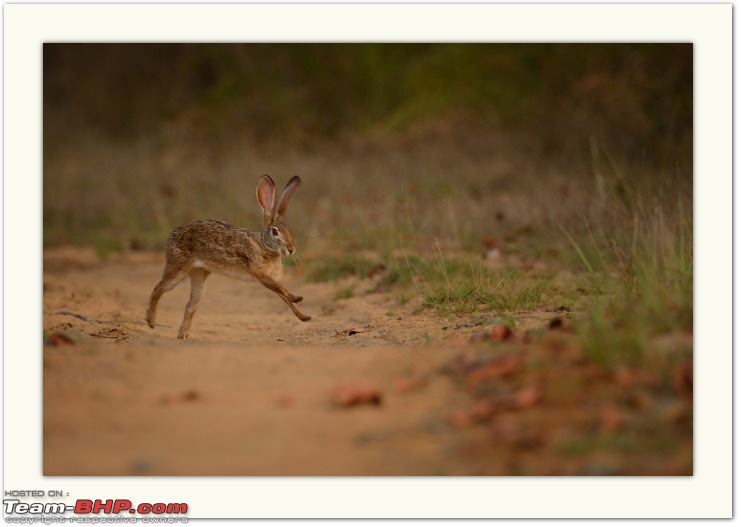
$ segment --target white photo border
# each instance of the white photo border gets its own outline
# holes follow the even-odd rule
[[[732,516],[732,202],[732,4],[93,4],[4,4],[4,489],[65,489],[70,503],[79,498],[125,498],[135,502],[188,502],[191,518],[653,518],[727,518]],[[473,477],[426,478],[146,477],[42,477],[42,318],[42,46],[44,42],[311,42],[690,42],[694,44],[695,104],[695,387],[695,465],[693,477],[555,478]]]

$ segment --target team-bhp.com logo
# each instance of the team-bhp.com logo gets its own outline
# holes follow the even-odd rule
[[[73,506],[63,503],[28,503],[15,499],[5,499],[3,502],[5,515],[50,515],[72,513],[79,515],[119,515],[123,514],[154,515],[183,515],[187,513],[189,506],[185,503],[141,503],[135,506],[130,500],[122,499],[97,500],[78,499]],[[187,521],[187,517],[181,517],[178,521]],[[74,516],[69,521],[75,521]],[[176,518],[169,517],[171,521]],[[82,521],[83,517],[77,519]]]

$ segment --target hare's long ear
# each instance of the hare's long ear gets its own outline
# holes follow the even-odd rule
[[[289,203],[301,184],[301,179],[295,175],[290,179],[285,188],[282,194],[278,203],[277,216],[282,217],[285,215],[285,211]]]
[[[263,222],[265,227],[271,223],[273,219],[275,207],[275,184],[271,178],[267,175],[262,175],[257,186],[256,193],[257,199],[263,211]]]

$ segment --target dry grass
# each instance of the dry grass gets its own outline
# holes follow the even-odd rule
[[[583,344],[598,358],[617,348],[624,357],[641,357],[661,332],[692,331],[692,258],[691,179],[686,175],[663,176],[617,162],[594,144],[584,163],[530,159],[525,151],[498,135],[472,136],[469,141],[440,132],[424,137],[328,145],[324,151],[238,149],[234,146],[204,150],[152,137],[134,142],[81,144],[45,157],[44,200],[45,244],[73,243],[95,246],[99,254],[128,249],[160,250],[174,225],[196,218],[217,218],[250,228],[259,228],[260,216],[253,185],[261,173],[270,173],[280,186],[293,174],[301,175],[304,183],[288,214],[299,248],[299,259],[289,262],[305,272],[310,280],[328,280],[352,274],[367,275],[380,263],[385,271],[379,286],[399,288],[400,299],[421,294],[425,304],[441,314],[488,310],[511,312],[565,305],[569,309],[583,309],[585,296],[589,297]],[[497,237],[503,257],[493,269],[481,262],[482,237]],[[550,278],[563,270],[578,275],[566,288]]]
[[[264,152],[233,148],[210,152],[178,144],[159,144],[153,137],[132,143],[96,143],[76,145],[45,158],[44,203],[45,244],[50,245],[72,242],[118,241],[120,248],[161,249],[171,227],[197,217],[215,217],[251,228],[259,228],[259,208],[254,197],[254,186],[261,173],[268,173],[280,184],[296,173],[305,181],[289,212],[302,253],[322,252],[331,247],[340,250],[432,250],[437,242],[477,251],[480,237],[490,235],[521,250],[541,234],[557,233],[556,225],[573,225],[590,207],[589,175],[551,166],[541,167],[528,164],[525,154],[518,154],[510,144],[493,136],[473,144],[437,138],[405,144],[371,143],[340,148],[339,144],[318,152],[292,151]]]

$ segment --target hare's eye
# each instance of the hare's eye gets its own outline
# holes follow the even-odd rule
[[[279,231],[277,227],[272,227],[272,233],[274,236],[278,236],[279,235]]]

